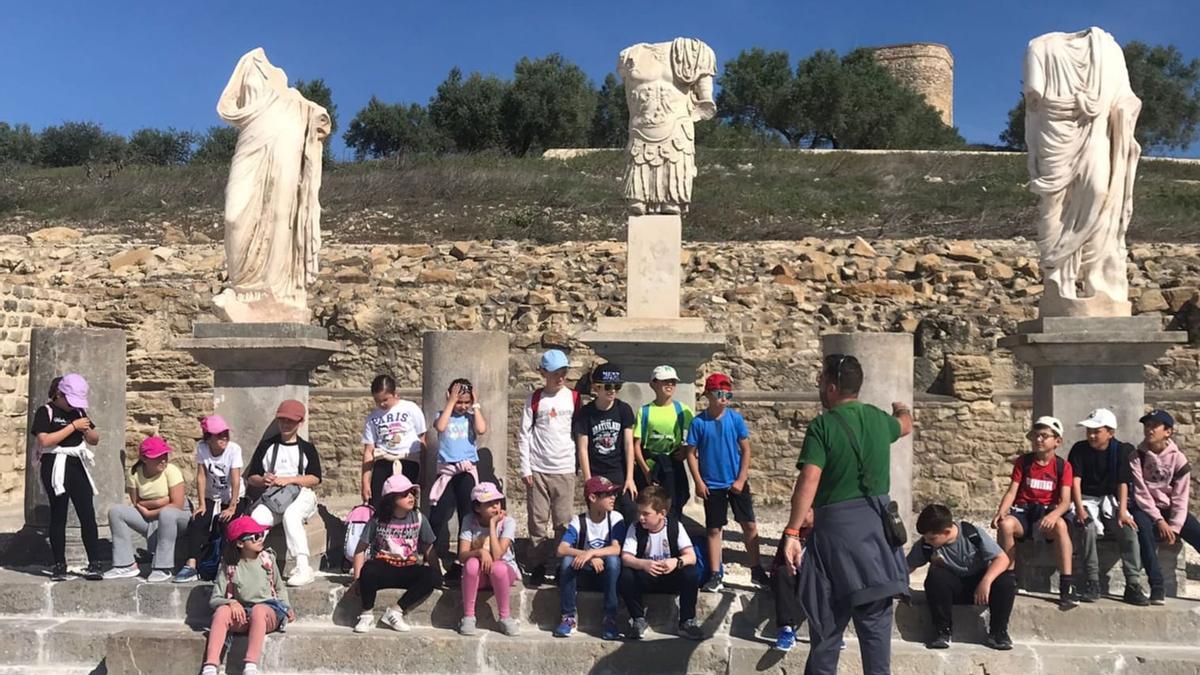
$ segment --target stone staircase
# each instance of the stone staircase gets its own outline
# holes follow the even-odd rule
[[[581,632],[568,639],[553,639],[549,633],[559,619],[557,589],[513,590],[513,613],[523,621],[523,634],[512,638],[499,633],[491,594],[481,593],[478,636],[467,638],[453,632],[462,611],[458,590],[439,591],[408,614],[414,631],[403,635],[382,627],[364,636],[349,630],[359,610],[356,597],[345,595],[344,577],[324,577],[292,593],[299,619],[283,633],[268,637],[263,664],[266,673],[608,673],[612,672],[729,674],[757,672],[794,673],[802,671],[807,647],[802,642],[788,655],[771,652],[774,606],[769,594],[740,589],[700,596],[699,615],[710,638],[700,643],[671,636],[677,613],[673,600],[652,596],[647,606],[653,633],[643,642],[604,642],[598,638],[601,598],[597,593],[580,594]],[[77,580],[54,583],[37,574],[0,570],[0,673],[84,673],[192,675],[198,671],[205,642],[203,631],[209,620],[209,584],[150,584],[135,580],[92,582]],[[1018,646],[1004,654],[981,647],[987,616],[975,607],[956,607],[956,644],[949,650],[935,653],[921,646],[931,627],[919,593],[912,606],[897,606],[893,672],[931,674],[1200,673],[1200,602],[1171,598],[1165,607],[1136,608],[1108,599],[1061,613],[1047,595],[1023,595],[1017,599],[1010,632]],[[850,630],[840,672],[861,673],[856,643]],[[246,641],[238,638],[231,649],[229,673],[238,673]],[[398,597],[400,591],[381,591],[376,614]]]

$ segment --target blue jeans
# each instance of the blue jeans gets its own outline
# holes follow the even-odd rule
[[[589,562],[577,571],[573,566],[574,556],[565,556],[560,562],[558,579],[560,584],[561,614],[573,616],[576,614],[577,597],[577,587],[581,580],[588,591],[598,588],[604,592],[604,612],[606,618],[615,618],[618,610],[618,583],[622,566],[619,556],[607,556],[603,557],[604,571],[598,574]]]
[[[1145,568],[1150,588],[1163,587],[1164,577],[1158,559],[1157,547],[1159,543],[1156,524],[1149,515],[1139,508],[1133,507],[1128,510],[1138,526],[1137,538],[1140,547],[1141,561]],[[1200,552],[1200,522],[1189,513],[1178,536],[1196,550]]]

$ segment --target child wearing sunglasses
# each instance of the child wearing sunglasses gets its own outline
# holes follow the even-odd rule
[[[705,381],[704,392],[708,407],[693,419],[687,434],[688,462],[696,487],[696,493],[705,503],[705,525],[708,536],[708,563],[711,575],[701,590],[718,593],[722,587],[722,531],[728,520],[728,511],[732,509],[735,521],[741,526],[754,584],[765,588],[770,582],[760,563],[758,534],[749,482],[751,453],[748,430],[743,417],[731,407],[733,396],[731,379],[723,373],[713,373]]]
[[[580,409],[573,422],[573,433],[576,439],[579,462],[585,482],[593,476],[602,476],[623,489],[618,494],[615,508],[627,522],[633,522],[637,516],[637,508],[634,502],[638,492],[634,480],[634,467],[633,428],[635,424],[635,416],[631,406],[618,398],[623,382],[621,368],[611,363],[606,363],[595,368],[590,379],[594,399]]]
[[[257,675],[267,633],[284,628],[287,622],[295,620],[295,613],[289,603],[287,587],[282,581],[274,552],[264,549],[266,528],[247,515],[232,519],[226,530],[227,545],[209,604],[214,610],[201,675],[218,675],[222,650],[227,646],[227,637],[230,632],[250,634],[242,671],[243,675]]]

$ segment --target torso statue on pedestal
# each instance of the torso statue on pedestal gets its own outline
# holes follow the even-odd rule
[[[1024,88],[1030,190],[1039,195],[1038,240],[1045,290],[1041,305],[1041,316],[1128,316],[1130,312],[1126,266],[1126,233],[1132,212],[1133,187],[1141,149],[1133,134],[1142,103],[1132,91],[1122,50],[1110,34],[1096,27],[1076,33],[1050,33],[1031,40],[1024,59]]]
[[[713,78],[716,73],[715,53],[706,43],[692,38],[678,38],[671,42],[634,45],[620,52],[617,69],[624,81],[629,114],[628,161],[624,177],[624,194],[632,214],[678,214],[686,212],[691,201],[692,182],[696,174],[694,122],[712,118],[716,110],[713,98]]]
[[[228,288],[214,299],[220,314],[231,322],[308,322],[307,286],[316,278],[320,243],[320,207],[318,197],[322,172],[322,143],[330,131],[330,119],[325,108],[305,99],[296,89],[288,87],[285,71],[271,64],[260,47],[241,57],[217,104],[217,114],[240,131],[226,189],[224,214]]]

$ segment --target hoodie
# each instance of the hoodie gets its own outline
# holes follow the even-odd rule
[[[1165,519],[1174,533],[1179,533],[1188,514],[1190,483],[1190,466],[1186,457],[1173,440],[1168,439],[1164,450],[1160,453],[1151,452],[1145,442],[1140,444],[1131,462],[1136,504],[1154,520]]]

